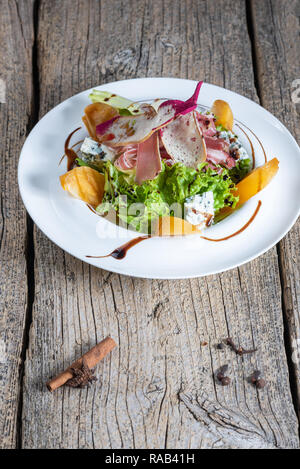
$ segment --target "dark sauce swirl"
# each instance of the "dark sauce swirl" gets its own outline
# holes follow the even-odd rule
[[[81,127],[79,127],[72,132],[70,133],[65,142],[64,147],[65,153],[62,158],[61,160],[61,162],[65,155],[67,158],[67,171],[70,171],[73,167],[75,163],[76,158],[78,157],[77,153],[73,150],[73,148],[76,144],[71,148],[69,148],[70,141],[72,137],[77,131],[81,129]]]
[[[144,236],[140,236],[131,240],[117,248],[110,253],[106,255],[102,256],[85,256],[88,258],[103,258],[112,257],[115,259],[119,260],[124,259],[126,255],[129,250],[130,249],[139,243],[151,237],[150,235],[146,235]]]
[[[227,240],[239,234],[245,230],[253,221],[258,213],[263,202],[259,201],[254,213],[245,225],[237,231],[232,234],[222,238],[215,239],[202,236],[200,237],[203,239],[208,240],[206,241],[218,242]]]

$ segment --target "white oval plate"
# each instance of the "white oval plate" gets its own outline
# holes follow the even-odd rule
[[[87,255],[105,255],[137,235],[121,228],[92,213],[83,202],[74,199],[61,189],[59,178],[66,170],[66,161],[57,166],[64,151],[64,142],[69,133],[82,124],[81,119],[85,106],[90,103],[89,97],[90,89],[68,99],[46,114],[34,128],[28,137],[21,152],[18,171],[18,178],[21,195],[29,214],[41,230],[56,244],[74,256],[97,267],[114,272],[139,277],[169,279],[198,277],[228,270],[251,260],[268,250],[282,238],[297,220],[300,207],[299,191],[300,183],[300,149],[288,130],[271,114],[255,103],[235,93],[213,85],[205,83],[200,91],[199,104],[210,107],[216,98],[230,102],[236,121],[247,125],[263,143],[268,160],[276,156],[280,162],[279,171],[268,187],[248,202],[236,213],[206,231],[206,237],[220,238],[235,232],[245,224],[256,208],[258,200],[262,200],[262,207],[252,224],[241,234],[226,241],[215,243],[201,239],[198,235],[182,237],[148,239],[132,248],[123,260],[117,260],[110,257],[101,259],[90,259]],[[197,82],[170,78],[142,78],[111,83],[96,88],[110,91],[136,101],[150,101],[158,97],[186,99],[192,95]],[[263,151],[256,138],[248,132],[255,147],[257,167],[264,163]],[[72,144],[88,134],[83,127],[73,138]],[[239,128],[234,128],[251,154],[249,143]]]

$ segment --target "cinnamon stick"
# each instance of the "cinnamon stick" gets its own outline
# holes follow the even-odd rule
[[[91,369],[95,367],[101,360],[115,348],[117,344],[111,337],[107,337],[102,341],[85,354],[72,364],[64,371],[45,384],[51,393],[68,382],[67,381],[73,378],[74,374],[72,370],[81,368],[84,360],[86,365]]]

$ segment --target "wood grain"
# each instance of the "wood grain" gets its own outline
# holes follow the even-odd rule
[[[257,56],[258,75],[262,105],[280,119],[300,144],[300,130],[299,126],[300,112],[300,103],[293,102],[293,94],[296,90],[295,80],[298,80],[298,89],[300,85],[300,62],[299,58],[300,42],[300,0],[295,0],[288,2],[283,2],[279,0],[262,2],[256,1],[252,2],[253,10],[255,48]],[[292,364],[292,378],[297,391],[297,397],[296,401],[298,415],[300,418],[300,274],[299,270],[300,260],[299,240],[300,236],[300,222],[298,222],[282,241],[279,246],[280,266],[282,271],[284,312],[287,323],[287,340],[289,344],[288,354]],[[268,18],[267,23],[264,18]]]
[[[298,447],[297,422],[291,398],[283,337],[281,293],[277,253],[275,248],[260,258],[242,267],[223,274],[194,280],[168,281],[135,279],[101,271],[80,262],[62,251],[36,229],[35,234],[35,303],[25,370],[22,443],[24,448],[190,448]],[[55,1],[40,3],[38,44],[40,81],[40,117],[62,100],[81,90],[113,80],[146,76],[171,76],[204,80],[226,87],[257,100],[252,69],[251,45],[248,36],[244,1],[221,2],[165,0]],[[91,389],[78,390],[63,388],[51,396],[43,384],[108,334],[115,339],[119,347],[96,369],[99,380]],[[259,347],[257,355],[238,357],[227,348],[223,351],[216,350],[216,344],[229,335],[246,348]],[[227,388],[220,387],[213,378],[215,370],[225,363],[229,363],[232,385]],[[259,393],[246,380],[255,368],[262,369],[269,386]]]
[[[1,137],[0,142],[0,178],[1,182],[0,217],[0,359],[0,448],[14,448],[17,440],[17,418],[20,395],[20,379],[22,375],[22,347],[26,313],[27,299],[26,260],[25,254],[26,242],[26,213],[19,196],[17,181],[17,167],[20,151],[30,124],[32,103],[31,73],[32,66],[33,23],[32,1],[16,1],[0,0],[0,41],[1,45],[0,64],[1,87],[4,83],[6,90],[1,95],[0,114]]]

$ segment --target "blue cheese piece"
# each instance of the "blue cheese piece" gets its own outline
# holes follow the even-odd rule
[[[85,162],[97,165],[98,163],[102,163],[104,161],[113,160],[115,156],[115,152],[111,149],[106,146],[101,144],[87,136],[83,142],[80,150],[82,154],[82,158]]]
[[[185,220],[194,225],[199,229],[203,228],[206,226],[210,226],[213,220],[214,214],[214,197],[212,191],[208,191],[200,195],[196,195],[187,199],[186,200],[184,205],[185,209]]]
[[[95,156],[101,154],[103,150],[101,149],[101,145],[97,142],[92,139],[93,138],[87,137],[86,137],[83,142],[81,148],[81,152],[89,155],[93,155]]]
[[[237,135],[236,135],[230,131],[222,131],[219,133],[219,137],[223,139],[230,144],[229,149],[230,153],[235,152],[235,157],[236,161],[250,158],[249,155],[244,147],[241,142]]]

